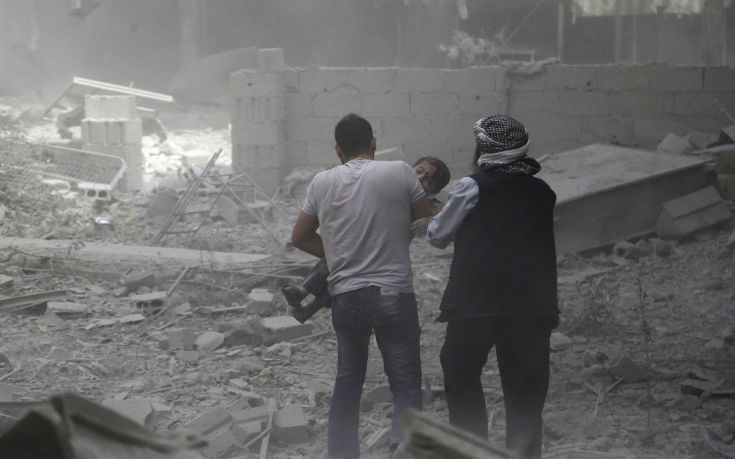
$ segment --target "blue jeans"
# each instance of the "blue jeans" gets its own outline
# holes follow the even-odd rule
[[[329,413],[328,436],[328,456],[332,459],[350,459],[359,457],[359,441],[358,434],[360,401],[367,368],[369,341],[374,330],[393,397],[394,413],[391,434],[391,443],[401,442],[403,435],[399,421],[402,414],[409,408],[422,409],[420,346],[420,331],[416,301],[414,293],[403,293],[372,286],[333,296],[332,301],[332,322],[337,336],[338,350],[337,374]]]

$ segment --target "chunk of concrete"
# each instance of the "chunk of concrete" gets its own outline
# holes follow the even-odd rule
[[[657,150],[658,152],[670,154],[677,154],[675,155],[683,154],[693,149],[691,144],[687,139],[680,137],[674,134],[668,134],[660,144],[658,145]]]
[[[51,311],[55,313],[60,316],[79,316],[88,314],[92,311],[88,305],[70,302],[54,302],[52,301],[47,303],[46,311]]]
[[[194,350],[195,338],[193,329],[187,328],[175,328],[167,330],[168,342],[168,348],[171,350]]]
[[[663,239],[680,239],[696,232],[732,218],[732,213],[714,187],[708,187],[664,203],[663,208],[656,224],[657,234]]]
[[[303,411],[301,407],[297,405],[288,405],[275,412],[273,419],[274,436],[278,441],[286,443],[299,443],[307,440],[308,436],[307,428],[308,424]]]
[[[263,318],[261,322],[265,334],[264,339],[269,342],[287,341],[291,340],[312,334],[313,330],[313,323],[307,323],[301,324],[291,316],[276,316]]]
[[[150,270],[144,270],[146,271],[133,272],[123,277],[122,282],[129,292],[135,292],[139,287],[144,286],[150,288],[155,288],[155,273]]]
[[[685,137],[692,147],[698,150],[702,150],[706,148],[717,140],[717,135],[713,134],[709,134],[700,132],[689,132]]]
[[[272,305],[274,298],[274,294],[267,289],[263,288],[255,288],[250,291],[248,295],[248,299],[251,303],[266,307],[269,311],[272,307]]]
[[[209,352],[213,351],[219,347],[224,341],[224,334],[217,332],[212,331],[208,331],[199,335],[196,339],[194,343],[194,349],[204,352]]]
[[[0,288],[6,288],[12,286],[14,282],[14,278],[4,275],[0,275]]]
[[[552,351],[561,351],[570,348],[573,344],[573,340],[566,335],[562,333],[558,332],[552,332],[550,339],[550,347]]]
[[[230,424],[233,422],[233,418],[228,410],[222,407],[218,407],[199,416],[185,425],[186,428],[200,435],[205,435],[210,433],[217,429]]]
[[[131,300],[135,308],[144,315],[152,315],[158,313],[165,305],[167,297],[167,291],[158,291],[149,293],[131,296]]]

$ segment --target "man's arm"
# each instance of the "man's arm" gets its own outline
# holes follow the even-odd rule
[[[317,257],[321,258],[325,257],[323,243],[321,237],[316,232],[319,226],[318,218],[303,211],[301,211],[293,228],[292,233],[292,242],[295,247]]]
[[[431,217],[432,215],[433,206],[427,197],[424,195],[411,203],[411,220],[414,221],[422,218]]]
[[[469,177],[465,177],[456,183],[454,190],[449,195],[448,201],[437,215],[430,219],[427,230],[427,236],[430,244],[435,247],[440,248],[445,248],[449,243],[453,241],[466,216],[477,204],[479,197],[479,188],[476,182]]]

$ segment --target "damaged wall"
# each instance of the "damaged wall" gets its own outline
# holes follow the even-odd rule
[[[409,161],[425,155],[435,155],[445,160],[457,174],[466,171],[474,149],[472,126],[476,119],[492,112],[506,112],[523,121],[531,132],[533,156],[558,152],[595,142],[609,143],[653,149],[669,132],[684,135],[691,131],[716,132],[729,122],[715,103],[714,98],[735,113],[735,69],[722,67],[667,66],[663,65],[585,66],[550,65],[539,69],[531,75],[522,75],[529,68],[481,67],[459,70],[383,68],[326,68],[288,69],[268,74],[251,71],[236,72],[231,79],[231,93],[235,99],[232,122],[234,159],[249,170],[269,170],[266,188],[274,189],[284,171],[305,165],[328,166],[337,163],[333,145],[333,127],[341,116],[352,111],[367,117],[373,125],[380,148],[401,147]],[[274,147],[268,154],[249,146],[265,142]]]

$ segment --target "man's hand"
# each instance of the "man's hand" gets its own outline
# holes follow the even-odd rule
[[[416,220],[411,223],[410,232],[410,238],[412,239],[419,235],[424,234],[427,229],[429,221],[429,217],[425,217]]]
[[[292,242],[295,247],[315,256],[321,258],[325,257],[322,239],[316,232],[319,226],[319,222],[316,216],[311,215],[301,211],[293,228],[292,233]]]

